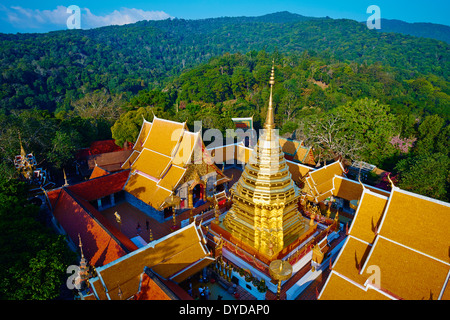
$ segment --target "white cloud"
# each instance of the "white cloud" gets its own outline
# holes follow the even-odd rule
[[[15,28],[23,30],[26,29],[32,29],[38,31],[42,30],[46,31],[50,29],[54,30],[67,28],[67,20],[71,14],[67,12],[67,6],[58,6],[52,10],[44,10],[24,8],[17,6],[6,7],[0,4],[0,13],[3,13],[3,19]],[[89,8],[81,8],[81,19],[80,24],[82,29],[87,29],[111,25],[122,25],[132,23],[143,20],[163,20],[172,17],[163,11],[146,11],[141,9],[129,8],[121,8],[103,16],[93,14]]]
[[[91,28],[112,25],[121,25],[133,23],[143,20],[163,20],[172,17],[166,13],[162,11],[145,11],[141,9],[129,8],[122,8],[119,10],[115,10],[111,13],[107,15],[103,16],[98,16],[93,14],[88,8],[82,9],[81,22],[81,28]]]

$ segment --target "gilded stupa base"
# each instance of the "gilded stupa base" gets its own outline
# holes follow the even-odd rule
[[[278,259],[282,259],[294,251],[296,251],[299,246],[313,236],[317,229],[317,225],[311,226],[309,224],[309,220],[303,217],[304,220],[303,227],[299,233],[285,237],[284,246],[278,250],[273,250],[272,255],[271,252],[266,250],[259,250],[254,247],[242,233],[240,234],[232,233],[231,230],[226,227],[224,223],[226,221],[221,221],[219,224],[213,223],[209,226],[212,231],[220,236],[225,240],[232,244],[234,249],[243,251],[268,265],[273,261]]]

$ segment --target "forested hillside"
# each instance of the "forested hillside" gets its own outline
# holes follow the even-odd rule
[[[276,50],[282,53],[299,54],[306,50],[333,60],[372,64],[378,62],[400,70],[403,77],[412,78],[419,73],[428,74],[449,78],[449,45],[443,42],[391,33],[385,34],[370,30],[364,25],[352,20],[312,19],[287,13],[280,13],[257,18],[223,18],[199,20],[185,20],[145,21],[123,26],[113,26],[87,30],[70,30],[38,34],[0,34],[0,60],[1,82],[0,108],[4,110],[31,108],[35,107],[52,111],[70,109],[70,102],[82,98],[85,93],[104,88],[112,94],[117,93],[135,94],[141,89],[160,87],[169,77],[177,75],[183,70],[228,52],[232,53],[265,50],[269,52]]]
[[[73,152],[95,140],[111,137],[111,128],[120,116],[132,118],[138,107],[155,106],[155,113],[164,117],[191,122],[195,119],[203,120],[205,128],[214,127],[224,130],[232,125],[230,117],[254,114],[257,124],[262,122],[268,97],[267,82],[270,67],[275,59],[277,78],[274,98],[277,108],[277,124],[283,134],[296,134],[315,146],[317,157],[325,159],[338,155],[370,162],[391,170],[404,155],[394,148],[395,143],[386,143],[391,138],[416,140],[419,136],[419,126],[427,117],[434,115],[443,121],[436,136],[449,124],[449,46],[446,42],[392,33],[379,33],[354,20],[304,17],[283,12],[261,17],[248,17],[187,20],[144,21],[124,26],[114,26],[88,30],[71,30],[38,34],[0,35],[0,67],[1,73],[0,109],[2,168],[11,171],[12,158],[19,150],[19,134],[25,147],[57,171],[71,163]],[[361,119],[383,120],[378,123],[382,131],[370,138],[363,122],[359,132],[345,125],[352,116]],[[331,126],[337,130],[339,143],[314,141],[314,136],[319,137],[323,119],[340,124]],[[133,142],[133,130],[124,130],[116,123],[116,136]]]
[[[399,20],[391,19],[381,19],[381,32],[393,32],[405,34],[420,37],[428,38],[445,41],[445,42],[450,43],[450,26],[440,24],[426,23],[410,23]]]

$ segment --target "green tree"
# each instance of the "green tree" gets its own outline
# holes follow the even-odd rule
[[[135,142],[138,136],[143,123],[143,119],[152,119],[153,115],[152,110],[155,108],[147,107],[141,107],[138,109],[129,111],[121,115],[111,128],[112,136],[115,140],[117,145],[122,146],[125,141],[131,142]]]
[[[51,149],[47,153],[47,159],[55,168],[60,169],[71,161],[75,152],[79,147],[81,138],[78,132],[74,131],[59,130],[55,132],[55,136],[51,141]]]
[[[440,142],[442,136],[440,134],[444,125],[444,119],[438,115],[431,115],[425,117],[418,127],[418,140],[414,148],[414,152],[418,154],[424,154],[436,152],[446,152],[446,150],[437,150],[437,145],[438,139]]]
[[[399,173],[399,181],[398,186],[403,189],[426,196],[446,201],[450,201],[449,194],[450,172],[450,160],[446,154],[438,153],[422,153],[418,155],[413,155],[405,159],[400,160],[394,169]]]
[[[395,152],[394,148],[390,143],[391,138],[397,134],[396,122],[396,118],[390,111],[389,106],[380,103],[371,99],[365,98],[343,106],[336,108],[335,113],[345,120],[342,124],[341,134],[349,137],[351,143],[360,145],[360,149],[357,153],[361,160],[379,166]]]
[[[27,202],[28,192],[28,185],[13,179],[8,180],[2,175],[0,181],[0,267],[2,271],[0,275],[0,299],[55,299],[60,293],[60,287],[66,277],[65,271],[68,265],[73,264],[75,260],[75,254],[67,248],[64,237],[55,234],[39,220],[39,208]]]

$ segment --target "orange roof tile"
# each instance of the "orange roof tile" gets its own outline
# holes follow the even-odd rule
[[[145,273],[144,272],[140,288],[140,291],[136,294],[135,299],[138,300],[171,300],[171,299],[164,290],[160,287]]]
[[[411,300],[432,299],[434,300],[438,298],[442,290],[450,270],[450,263],[444,263],[380,236],[379,235],[369,255],[363,268],[363,272],[370,266],[375,266],[379,268],[380,272],[380,286],[388,290],[405,299]]]
[[[325,182],[326,181],[331,180],[335,175],[339,176],[343,174],[344,170],[343,171],[342,164],[338,161],[320,168],[310,173],[309,175],[315,185],[319,185]]]
[[[388,205],[380,226],[379,231],[380,235],[412,248],[441,260],[448,262],[449,256],[450,232],[450,203],[447,203],[408,192],[395,187],[391,194]]]
[[[179,167],[175,165],[171,165],[167,172],[166,173],[158,183],[158,185],[164,188],[169,190],[173,190],[174,187],[176,187],[186,171],[186,169]]]
[[[54,189],[47,192],[48,201],[50,202],[51,207],[50,209],[55,207],[56,203],[61,192],[62,188],[56,188],[58,189]]]
[[[350,236],[344,241],[346,241],[337,258],[332,269],[359,284],[363,286],[369,275],[365,273],[363,274],[359,274],[359,268],[363,269],[362,268],[365,261],[370,251],[371,247],[369,244],[351,236]]]
[[[297,151],[297,149],[301,146],[301,142],[299,141],[283,138],[279,137],[279,142],[283,152],[291,155],[295,155]]]
[[[187,163],[191,160],[191,156],[193,151],[196,146],[200,148],[199,141],[199,137],[198,133],[193,133],[188,131],[184,131],[183,135],[175,154],[172,161],[174,165],[175,164],[179,166],[185,167]]]
[[[441,300],[450,300],[450,284],[447,280],[447,284],[446,287],[443,292],[442,295]]]
[[[314,169],[304,165],[287,160],[286,159],[286,164],[288,165],[292,178],[295,182],[298,182],[304,177],[311,171],[314,171]]]
[[[144,119],[143,123],[140,130],[138,137],[134,145],[133,149],[139,152],[141,151],[146,140],[152,126],[152,123],[147,121]]]
[[[116,171],[120,170],[121,166],[129,157],[132,154],[133,150],[125,150],[100,154],[92,155],[88,157],[88,165],[90,169],[94,168],[96,164],[104,168],[110,168],[109,171]]]
[[[395,299],[447,299],[450,295],[447,289],[450,271],[450,264],[448,258],[448,245],[450,241],[450,204],[405,191],[394,187],[390,194],[389,198],[374,192],[365,187],[348,237],[333,266],[332,274],[339,275],[341,280],[331,277],[322,291],[321,298],[330,299],[345,297],[349,299],[356,299],[362,296],[356,291],[369,291],[364,285],[375,270],[379,269],[380,287],[377,292],[381,293],[381,297],[361,295],[366,299],[377,299],[386,296]],[[379,223],[378,234],[373,231]],[[340,182],[347,183],[342,178]]]
[[[98,166],[95,166],[89,178],[90,179],[96,178],[99,177],[110,174],[110,172]]]
[[[104,284],[107,288],[111,299],[118,299],[118,291],[119,285],[124,299],[128,298],[136,294],[139,281],[138,277],[146,267],[157,270],[167,276],[175,275],[189,265],[194,265],[199,260],[203,259],[210,254],[203,243],[203,239],[195,224],[193,223],[151,243],[101,268],[97,268],[97,274],[103,285],[99,284],[98,278],[91,281],[97,284],[96,289],[97,293],[101,291]],[[101,296],[106,299],[106,294]]]
[[[379,225],[388,200],[388,198],[381,196],[366,189],[363,193],[350,229],[350,234],[360,239],[369,243],[373,243],[376,235],[375,231],[379,229]]]
[[[136,250],[138,247],[127,237],[114,225],[112,225],[108,219],[88,202],[69,191],[67,192],[81,205],[82,205],[89,214],[113,237],[117,240],[126,251],[130,252]]]
[[[128,178],[130,170],[124,170],[104,176],[95,178],[82,182],[72,185],[67,187],[68,189],[82,198],[87,201],[95,200],[123,190],[125,184]]]
[[[144,144],[144,148],[156,151],[170,157],[172,156],[175,150],[174,150],[181,138],[185,129],[186,129],[186,124],[158,118],[154,117],[150,131]]]
[[[134,150],[131,155],[130,155],[128,159],[127,158],[123,164],[122,164],[121,168],[123,169],[127,169],[131,168],[132,163],[134,162],[141,152]]]
[[[157,209],[162,205],[167,197],[171,195],[172,191],[157,185],[157,182],[149,178],[138,172],[131,175],[126,185],[124,190],[128,192],[137,198],[150,205]]]
[[[85,207],[79,201],[69,194],[67,189],[63,188],[57,203],[54,207],[53,213],[58,222],[62,227],[74,243],[78,244],[78,235],[79,233],[83,244],[83,251],[90,264],[97,267],[111,262],[125,255],[126,251],[122,247],[118,241],[112,237],[110,233],[102,227],[99,223]]]
[[[333,179],[334,190],[333,191],[333,195],[350,201],[352,200],[356,200],[360,199],[363,191],[363,187],[361,185],[358,181],[354,181],[344,177],[339,176],[335,176]],[[389,196],[390,192],[383,190],[364,184],[364,187],[375,193],[379,194],[383,196]]]
[[[341,275],[332,271],[321,293],[319,299],[322,300],[385,300],[390,299],[378,291],[368,288],[363,288],[353,283]]]
[[[144,148],[137,159],[132,165],[131,171],[137,170],[158,179],[166,172],[169,167],[171,160],[171,158],[167,156],[157,152]]]

